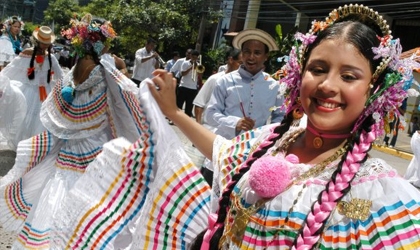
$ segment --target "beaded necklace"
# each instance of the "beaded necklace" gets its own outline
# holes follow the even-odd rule
[[[268,199],[260,199],[252,205],[248,207],[244,207],[241,202],[242,192],[242,187],[237,195],[232,195],[233,199],[228,214],[227,222],[225,225],[225,231],[219,243],[219,248],[222,248],[223,245],[229,241],[228,236],[230,241],[237,245],[240,245],[244,235],[245,231],[250,220],[260,225],[262,224],[251,217],[253,215],[263,208],[264,205],[274,198]],[[291,187],[308,179],[320,175],[326,168],[326,167],[343,155],[346,151],[347,147],[347,143],[343,147],[337,150],[334,154],[323,161],[315,165],[292,181],[283,192],[287,191]],[[298,231],[288,226],[289,218],[294,209],[295,206],[303,193],[303,191],[307,186],[305,182],[292,204],[284,221],[283,225],[276,229],[273,238],[264,249],[270,246],[278,236],[279,232],[284,231]],[[295,133],[290,135],[278,149],[271,154],[274,155],[280,151],[287,152],[288,147],[304,132],[304,130],[300,130]],[[258,147],[258,145],[256,145],[251,149],[250,154]],[[232,223],[228,222],[232,221]]]

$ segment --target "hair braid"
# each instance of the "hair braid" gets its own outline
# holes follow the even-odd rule
[[[318,195],[318,199],[313,203],[310,211],[305,220],[304,225],[300,230],[298,237],[295,240],[293,249],[312,249],[319,239],[330,216],[332,211],[340,200],[350,191],[351,183],[358,171],[362,163],[366,161],[368,152],[371,148],[372,143],[376,137],[374,129],[373,120],[370,118],[365,121],[363,127],[357,132],[352,144],[343,156],[336,170],[327,184],[325,189]]]
[[[50,65],[48,72],[47,79],[47,83],[50,83],[51,77],[52,59],[51,61],[51,47],[52,46],[48,47],[48,53],[49,67]]]
[[[38,47],[39,46],[35,45],[32,55],[30,63],[30,66],[28,67],[33,68],[34,66],[34,62],[36,54],[36,52],[38,48]],[[32,70],[30,74],[28,74],[28,79],[33,80],[35,77],[35,70]]]
[[[218,228],[211,239],[210,244],[210,250],[217,250],[218,248],[219,242],[224,230],[224,222],[226,218],[228,212],[228,208],[230,203],[230,197],[232,192],[234,188],[237,183],[241,178],[250,168],[253,162],[266,153],[268,149],[272,147],[277,140],[281,138],[283,134],[289,130],[290,126],[293,121],[293,116],[291,111],[283,120],[281,124],[273,129],[273,133],[265,140],[258,147],[246,161],[241,167],[238,173],[234,174],[231,179],[219,200],[219,208],[217,212],[217,219],[216,223],[223,225],[222,227]],[[196,249],[200,249],[202,243],[203,237],[206,231],[206,230],[197,236],[191,248],[192,250]]]

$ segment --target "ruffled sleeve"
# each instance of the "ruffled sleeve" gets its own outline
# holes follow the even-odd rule
[[[16,136],[19,127],[23,121],[27,111],[27,106],[25,98],[22,92],[14,85],[18,85],[21,83],[14,81],[10,81],[8,77],[7,77],[0,73],[0,131],[5,138],[7,139],[9,147],[15,151],[18,143]]]
[[[13,57],[14,59],[16,55],[13,49],[13,46],[10,40],[7,36],[1,36],[0,39],[0,66],[4,65],[4,63],[7,63],[13,60]]]
[[[103,151],[78,180],[68,195],[54,221],[58,235],[54,236],[54,244],[58,244],[57,249],[71,248],[76,249],[82,248],[103,249],[162,249],[169,245],[173,249],[187,249],[196,236],[207,227],[207,216],[209,212],[210,188],[202,176],[198,168],[194,165],[185,152],[180,141],[166,121],[157,104],[151,95],[147,85],[143,82],[140,88],[140,105],[136,111],[140,119],[138,125],[141,133],[134,144],[123,138],[115,139],[104,145]]]
[[[328,227],[322,237],[322,249],[419,249],[420,245],[420,194],[418,190],[397,174],[396,170],[392,168],[385,162],[379,159],[369,159],[361,168],[356,178],[352,183],[352,187],[350,193],[344,197],[342,201],[350,207],[343,208],[338,207],[333,215]],[[367,219],[359,219],[351,218],[355,216],[355,211],[363,212],[367,212]]]

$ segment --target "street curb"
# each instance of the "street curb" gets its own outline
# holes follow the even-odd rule
[[[413,154],[398,150],[394,148],[390,148],[385,146],[372,145],[374,146],[371,147],[379,151],[383,152],[387,154],[393,155],[407,160],[411,160],[413,158]]]

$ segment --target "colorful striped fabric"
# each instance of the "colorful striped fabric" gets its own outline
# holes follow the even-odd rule
[[[22,190],[23,189],[22,184],[22,178],[19,179],[6,187],[3,194],[5,203],[8,210],[8,211],[13,218],[20,221],[25,221],[27,217],[32,206],[33,205],[25,201]]]
[[[94,98],[90,101],[81,105],[71,104],[67,103],[63,98],[61,94],[62,84],[60,80],[56,85],[52,91],[53,100],[54,100],[55,107],[61,114],[65,118],[71,122],[79,123],[88,122],[91,120],[95,120],[99,115],[105,114],[106,110],[107,102],[107,97],[106,90],[100,93]],[[103,81],[103,79],[100,80]]]
[[[22,244],[18,247],[24,249],[38,250],[45,249],[49,249],[50,243],[50,239],[49,235],[50,229],[45,230],[41,231],[39,230],[33,229],[29,223],[25,223],[23,230],[19,233],[16,240]]]
[[[146,210],[148,211],[148,217],[144,222],[146,226],[137,229],[136,236],[139,242],[134,249],[188,249],[188,244],[194,239],[196,234],[200,233],[205,227],[202,222],[206,222],[206,217],[210,200],[210,189],[194,164],[190,163],[165,175],[159,182],[159,189],[154,193],[152,203]],[[191,229],[196,229],[192,235]]]
[[[116,139],[104,145],[103,152],[89,166],[84,174],[70,191],[59,216],[66,219],[55,221],[55,228],[72,229],[65,234],[55,235],[54,240],[61,243],[57,247],[63,249],[108,249],[112,247],[117,249],[124,248],[117,245],[121,243],[131,244],[131,249],[187,249],[196,235],[206,228],[210,197],[210,189],[196,166],[190,161],[185,152],[181,149],[182,145],[170,129],[161,113],[152,112],[158,108],[146,86],[142,87],[146,87],[141,98],[142,104],[138,109],[134,110],[133,117],[137,117],[140,124],[141,137],[133,144],[129,144],[125,139]],[[126,231],[128,227],[136,229],[134,233]],[[125,105],[131,105],[129,100]]]
[[[56,161],[55,166],[61,169],[69,170],[78,172],[83,173],[88,165],[90,163],[91,163],[102,150],[102,147],[98,147],[88,152],[80,153],[76,153],[68,151],[64,149],[61,149],[57,157]]]
[[[25,172],[29,172],[29,171],[46,157],[51,149],[52,143],[51,135],[48,131],[44,131],[44,132],[31,138],[32,142],[31,147],[31,151],[28,165]]]
[[[222,151],[220,152],[218,161],[224,166],[220,169],[221,173],[224,178],[220,180],[224,188],[230,181],[232,176],[238,171],[240,166],[245,162],[248,157],[249,152],[251,148],[251,142],[259,133],[260,128],[256,128],[256,129],[248,131],[234,138],[231,143],[222,156]]]

